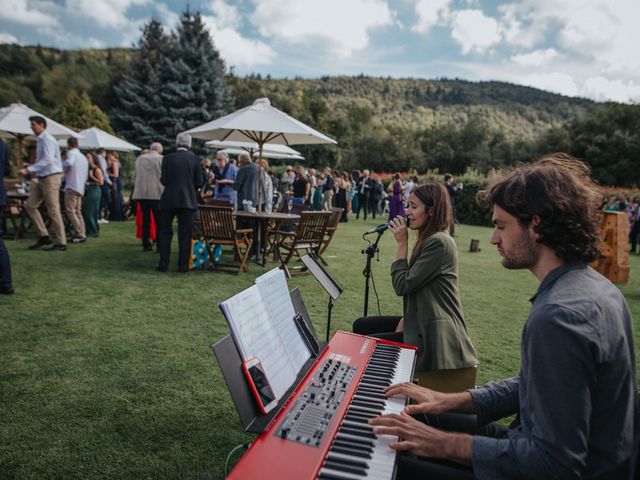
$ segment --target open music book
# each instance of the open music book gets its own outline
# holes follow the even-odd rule
[[[312,354],[294,322],[295,312],[288,289],[284,271],[276,268],[257,278],[254,285],[221,303],[220,307],[229,325],[236,345],[243,360],[256,356],[262,364],[270,384],[277,398],[280,399],[294,382],[299,371]]]

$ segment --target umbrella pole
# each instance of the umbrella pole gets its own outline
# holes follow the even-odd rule
[[[262,212],[262,201],[261,203],[262,198],[263,182],[263,177],[261,169],[262,159],[263,144],[259,142],[259,152],[258,163],[259,173],[258,196],[258,212]]]
[[[16,171],[20,169],[22,165],[23,153],[23,148],[24,136],[20,134],[17,138],[18,142],[18,154],[16,160],[15,158],[15,163]]]

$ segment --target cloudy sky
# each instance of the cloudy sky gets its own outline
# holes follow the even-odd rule
[[[275,77],[314,77],[337,74],[427,78],[454,77],[475,80],[502,80],[536,87],[572,96],[640,103],[640,0],[256,0],[195,0],[188,3],[203,14],[217,47],[226,61],[240,75],[254,72]],[[40,44],[62,48],[130,46],[138,41],[141,26],[154,14],[168,27],[173,27],[188,2],[175,0],[0,0],[0,43]]]

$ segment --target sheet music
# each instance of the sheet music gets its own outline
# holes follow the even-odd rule
[[[284,271],[279,268],[275,268],[257,278],[255,282],[262,294],[277,332],[280,336],[296,376],[310,356],[310,351],[295,324],[294,318],[295,312],[289,292]]]
[[[261,362],[264,368],[275,395],[280,399],[295,381],[298,370],[294,370],[286,348],[276,326],[272,322],[269,311],[265,306],[265,302],[258,286],[254,285],[221,303],[221,307],[229,324],[243,361],[255,355]]]

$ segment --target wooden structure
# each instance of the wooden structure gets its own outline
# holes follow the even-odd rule
[[[214,245],[233,245],[236,257],[240,262],[239,267],[235,274],[238,275],[243,271],[248,272],[248,268],[246,262],[250,252],[253,241],[252,239],[253,229],[237,229],[235,223],[233,216],[233,209],[230,205],[226,207],[218,206],[200,206],[199,210],[202,232],[202,239],[207,249],[210,259],[214,259]],[[216,266],[216,269],[222,269],[223,267]]]
[[[629,276],[629,260],[628,215],[623,212],[604,212],[600,230],[601,246],[601,254],[600,258],[592,263],[592,267],[615,284],[627,284]]]
[[[277,232],[274,245],[275,252],[280,263],[288,278],[291,278],[291,272],[292,268],[288,267],[289,262],[294,255],[300,256],[299,250],[303,250],[317,254],[322,244],[324,237],[326,228],[331,212],[302,211],[300,216],[300,220],[294,233],[283,231]]]

